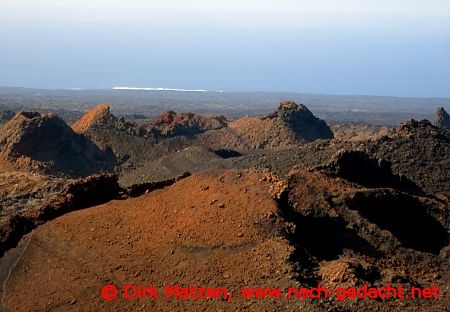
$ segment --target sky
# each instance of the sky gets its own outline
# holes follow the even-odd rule
[[[116,86],[177,88],[234,91],[286,91],[310,93],[389,95],[399,96],[450,97],[450,1],[446,0],[334,0],[246,0],[211,1],[201,0],[166,0],[162,1],[142,0],[0,0],[0,86],[17,86],[41,88],[111,88]]]

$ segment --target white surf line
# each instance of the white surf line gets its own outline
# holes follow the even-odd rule
[[[139,91],[165,91],[184,92],[217,92],[221,93],[224,91],[218,90],[214,91],[210,91],[203,89],[188,89],[168,88],[164,88],[160,87],[154,88],[147,88],[131,87],[127,87],[124,86],[120,87],[114,87],[113,90],[120,90]]]

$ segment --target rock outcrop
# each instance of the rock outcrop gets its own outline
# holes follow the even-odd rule
[[[416,185],[406,177],[395,174],[392,172],[391,163],[383,159],[376,159],[372,158],[366,153],[359,151],[348,150],[350,151],[341,151],[335,154],[329,164],[316,168],[331,175],[340,177],[349,181],[366,187],[393,188],[412,194],[423,195],[423,191]]]
[[[324,121],[316,117],[302,104],[298,105],[293,102],[287,101],[281,103],[275,112],[262,118],[252,117],[244,117],[230,124],[230,125],[249,146],[251,148],[271,148],[283,146],[294,145],[301,143],[310,142],[319,139],[331,139],[334,137],[332,131]]]
[[[167,111],[162,114],[151,121],[146,127],[148,131],[158,138],[168,138],[183,135],[189,136],[201,133],[210,130],[217,130],[227,126],[227,119],[223,116],[203,116],[191,113],[177,113],[173,111]]]
[[[109,105],[104,103],[98,105],[87,112],[77,121],[72,125],[72,129],[76,132],[86,136],[100,148],[103,150],[111,150],[121,164],[131,158],[138,158],[148,154],[148,149],[153,144],[153,140],[147,136],[150,134],[143,128],[131,122],[126,121],[123,117],[118,118],[111,113]]]
[[[134,124],[130,122],[125,121],[124,117],[118,118],[110,112],[110,107],[107,103],[103,103],[98,105],[90,110],[71,126],[73,130],[78,133],[88,133],[92,132],[96,130],[103,129],[118,130],[130,135],[139,136],[145,136],[146,133],[144,129],[139,127]]]
[[[20,241],[21,237],[36,227],[48,221],[72,211],[89,207],[100,204],[119,197],[121,189],[118,183],[116,175],[107,174],[102,175],[94,175],[87,178],[76,181],[70,184],[52,200],[48,203],[22,213],[12,215],[0,221],[0,257],[3,256],[4,252],[13,247]]]
[[[112,153],[101,151],[98,147],[83,136],[76,133],[62,120],[54,114],[41,114],[33,112],[20,112],[3,127],[0,136],[0,159],[9,163],[18,168],[34,170],[57,175],[80,176],[85,176],[96,173],[111,171],[115,164],[115,159]]]
[[[304,284],[315,284],[319,282],[329,287],[346,285],[351,286],[369,283],[373,285],[391,283],[400,278],[409,283],[420,283],[424,275],[431,277],[430,271],[423,262],[425,253],[429,262],[440,263],[448,248],[449,242],[448,230],[450,221],[444,204],[424,197],[416,196],[401,192],[394,188],[368,188],[317,172],[298,169],[291,172],[288,179],[288,185],[280,207],[285,213],[285,219],[296,225],[296,230],[292,235],[291,241],[295,241],[296,252],[299,263],[299,276]],[[395,263],[423,263],[417,266],[417,270],[403,271]],[[357,310],[370,311],[367,305],[364,309],[359,306]],[[386,306],[382,306],[381,310],[393,310]],[[448,260],[441,270],[447,270]],[[330,274],[330,268],[335,274]]]
[[[377,140],[358,144],[357,149],[364,151],[373,158],[388,160],[392,165],[392,169],[396,174],[407,177],[427,193],[435,195],[439,194],[444,196],[450,198],[450,181],[446,173],[450,170],[450,136],[447,130],[441,129],[433,125],[427,120],[423,120],[417,121],[412,119],[402,123],[396,128],[393,136],[389,137],[383,137]]]
[[[437,110],[436,114],[435,125],[440,128],[446,129],[450,129],[450,116],[443,107],[439,107]]]
[[[438,127],[434,126],[433,125],[430,121],[426,119],[418,120],[412,119],[410,119],[400,123],[394,131],[396,134],[401,135],[409,135],[424,134],[429,133],[430,135],[433,134],[438,133]]]
[[[277,111],[263,118],[263,119],[276,119],[294,132],[297,139],[309,141],[313,141],[317,139],[330,139],[334,137],[333,133],[326,123],[322,120],[314,116],[311,112],[305,105],[295,103],[290,101],[286,101],[279,104]]]

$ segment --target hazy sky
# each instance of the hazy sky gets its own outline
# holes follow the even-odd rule
[[[0,85],[54,88],[105,88],[119,86],[185,88],[233,91],[294,91],[319,93],[418,96],[450,96],[450,0],[339,0],[317,0],[313,1],[291,0],[250,0],[206,1],[166,0],[162,1],[126,0],[0,0]]]

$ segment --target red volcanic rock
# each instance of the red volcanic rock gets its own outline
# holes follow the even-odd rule
[[[0,159],[13,165],[14,167],[40,171],[53,174],[60,174],[72,176],[86,176],[98,172],[111,170],[115,164],[115,160],[112,154],[102,151],[84,136],[76,133],[62,120],[54,114],[41,114],[33,112],[20,112],[12,119],[8,123],[4,125],[0,134]]]
[[[94,122],[106,115],[110,114],[110,107],[107,103],[103,103],[98,105],[89,111],[84,115],[77,121],[72,125],[72,129],[76,132],[78,133],[82,133],[86,131]]]

